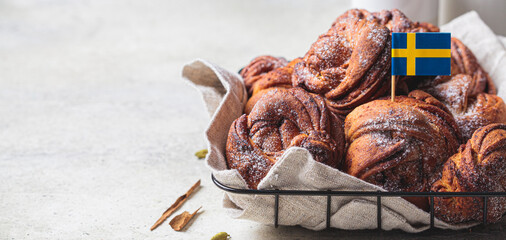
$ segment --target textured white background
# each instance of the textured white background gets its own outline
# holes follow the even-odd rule
[[[240,68],[255,56],[266,53],[291,58],[302,55],[319,34],[326,30],[334,18],[349,8],[348,2],[256,1],[126,1],[0,0],[0,239],[77,239],[138,239],[153,238],[176,239],[208,239],[217,232],[226,231],[236,239],[291,239],[351,237],[356,238],[377,236],[375,231],[348,232],[336,231],[314,232],[296,227],[274,227],[229,218],[221,207],[222,194],[210,181],[209,170],[192,155],[205,146],[203,131],[210,120],[197,92],[181,80],[180,71],[183,64],[197,57],[207,59],[231,70]],[[151,233],[149,228],[165,209],[200,177],[203,186],[177,213],[185,210],[192,211],[202,205],[202,211],[186,232],[174,232],[166,223]],[[438,231],[416,235],[431,237],[450,234]],[[415,237],[395,232],[381,235],[389,238],[394,236]],[[492,233],[502,235],[500,226],[492,226]],[[464,232],[451,232],[452,236],[466,236]]]

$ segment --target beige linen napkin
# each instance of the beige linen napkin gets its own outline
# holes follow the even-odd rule
[[[219,181],[229,186],[239,188],[247,188],[247,185],[236,170],[226,170],[225,153],[226,140],[231,123],[242,114],[243,108],[247,100],[247,94],[240,76],[203,60],[195,60],[183,68],[183,78],[191,82],[201,93],[212,119],[206,132],[209,152],[206,161]],[[307,150],[295,147],[287,150],[260,183],[257,189],[339,190],[384,191],[380,188],[335,169],[314,161]],[[482,65],[494,79],[499,89],[499,93],[506,93],[505,87],[500,84],[506,82],[504,70],[505,52],[504,48],[497,38],[473,11],[454,20],[442,29],[461,39],[476,55]],[[314,230],[320,230],[326,228],[326,211],[327,201],[326,197],[295,196],[281,196],[279,202],[279,225],[297,225]],[[331,227],[342,229],[376,229],[376,198],[360,197],[331,197]],[[407,232],[419,232],[429,228],[430,215],[400,197],[382,197],[382,228],[386,230],[401,229]],[[230,215],[236,218],[247,219],[267,224],[274,224],[274,196],[244,195],[225,193],[223,204]],[[446,229],[463,229],[478,223],[451,225],[435,219],[435,227]]]

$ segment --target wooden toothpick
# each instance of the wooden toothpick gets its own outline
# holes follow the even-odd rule
[[[392,75],[391,80],[391,101],[395,101],[395,75]]]

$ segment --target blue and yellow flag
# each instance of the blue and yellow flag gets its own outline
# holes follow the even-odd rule
[[[405,75],[409,76],[424,75],[451,75],[451,33],[392,33],[392,75]]]

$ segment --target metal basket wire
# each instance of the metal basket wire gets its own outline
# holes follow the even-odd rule
[[[225,191],[236,194],[269,195],[274,196],[275,201],[274,208],[274,226],[278,228],[279,200],[280,195],[295,196],[327,196],[326,217],[326,225],[327,229],[330,228],[331,206],[331,196],[346,196],[369,197],[376,197],[377,221],[377,229],[381,230],[382,223],[381,216],[381,201],[382,197],[430,197],[430,206],[429,210],[430,214],[430,227],[434,229],[434,197],[479,197],[483,198],[483,224],[487,224],[487,202],[489,197],[506,197],[506,192],[393,192],[371,191],[347,191],[325,190],[267,190],[239,189],[230,187],[220,182],[211,174],[212,182],[219,188]]]

